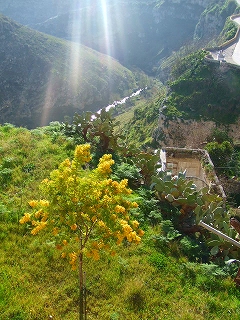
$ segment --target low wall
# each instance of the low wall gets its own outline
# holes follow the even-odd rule
[[[222,186],[215,172],[213,163],[207,151],[203,149],[191,149],[183,148],[165,147],[164,150],[166,153],[166,169],[172,171],[172,174],[178,174],[178,172],[186,170],[186,177],[194,181],[198,189],[207,186],[213,191],[218,194],[223,198],[224,202],[226,201],[226,195]]]

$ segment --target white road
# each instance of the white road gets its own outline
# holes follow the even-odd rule
[[[240,65],[240,40],[239,42],[240,38],[238,35],[238,40],[236,44],[235,48],[233,52],[232,58],[235,63],[239,65]],[[237,23],[238,23],[239,26],[240,24],[240,17],[236,17],[238,18],[232,19]],[[238,3],[240,3],[240,0],[238,0]]]
[[[240,65],[240,33],[236,41],[233,43],[227,46],[222,47],[224,56],[226,62],[234,64]],[[210,50],[211,53],[213,58],[216,60],[218,60],[218,51],[212,51]],[[232,20],[235,21],[240,27],[240,17],[237,17]],[[240,0],[236,0],[239,6],[240,4]]]

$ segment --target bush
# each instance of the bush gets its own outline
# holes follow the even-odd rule
[[[112,178],[115,180],[119,181],[124,179],[128,179],[128,184],[130,188],[135,188],[139,186],[140,182],[141,175],[140,173],[140,169],[133,165],[126,163],[125,164],[124,162],[119,165],[115,166],[114,174],[112,174]]]
[[[1,165],[0,168],[0,183],[2,186],[6,186],[7,185],[11,182],[12,178],[12,169],[8,168],[3,168]]]
[[[209,257],[209,250],[207,250],[207,247],[200,241],[196,239],[186,236],[180,240],[180,247],[183,253],[188,257],[189,261],[193,261],[194,262],[198,261],[203,262],[207,262]]]
[[[226,167],[227,165],[227,163],[233,153],[234,149],[230,142],[228,141],[224,141],[221,143],[215,142],[211,142],[206,145],[206,149],[208,152],[213,162],[216,167]]]
[[[155,253],[151,255],[150,255],[149,259],[149,263],[156,267],[159,270],[164,269],[167,265],[167,260],[166,256],[160,253]]]

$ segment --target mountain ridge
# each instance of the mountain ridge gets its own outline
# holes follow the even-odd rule
[[[63,121],[64,116],[71,116],[76,112],[83,110],[95,111],[111,102],[117,97],[121,97],[137,86],[133,73],[112,58],[81,45],[73,43],[37,32],[19,24],[0,14],[0,37],[1,41],[0,54],[0,104],[1,110],[0,123],[9,122],[21,126],[34,127],[47,124],[53,120]]]
[[[32,28],[37,30],[54,36],[81,43],[98,51],[109,55],[117,59],[126,67],[135,66],[141,69],[149,74],[153,75],[153,68],[159,61],[172,53],[193,39],[196,26],[202,13],[205,9],[207,5],[207,1],[203,0],[194,1],[190,0],[184,1],[180,0],[162,1],[158,0],[150,1],[127,1],[117,0],[113,2],[109,1],[104,1],[104,5],[99,1],[88,1],[85,6],[76,2],[64,1],[59,1],[58,5],[50,1],[48,5],[46,2],[38,4],[31,0],[31,5],[27,8],[20,0],[20,4],[11,7],[7,6],[8,0],[3,3],[0,2],[0,11],[20,22],[28,25]],[[49,9],[49,13],[47,17],[44,7]],[[36,17],[36,10],[40,13]],[[17,12],[18,7],[20,12]]]

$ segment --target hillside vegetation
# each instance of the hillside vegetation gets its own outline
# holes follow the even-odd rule
[[[197,119],[212,120],[218,123],[230,124],[236,121],[239,116],[240,107],[239,102],[240,95],[239,91],[240,79],[240,69],[234,66],[226,65],[221,65],[205,59],[207,53],[204,51],[200,51],[189,55],[181,59],[175,66],[172,71],[172,79],[169,83],[169,94],[167,98],[166,105],[171,110],[175,108],[181,112],[182,116],[186,118]],[[168,108],[166,110],[166,114],[168,114]]]
[[[96,111],[118,98],[123,97],[128,94],[130,90],[136,87],[134,76],[130,71],[122,66],[115,60],[82,45],[72,43],[49,36],[27,28],[5,17],[0,14],[0,36],[1,40],[0,55],[0,123],[8,122],[17,125],[32,128],[47,124],[52,120],[63,120],[65,116],[71,117],[76,112],[83,110],[89,110]]]
[[[240,68],[226,64],[222,65],[205,58],[208,52],[201,50],[177,59],[172,65],[171,71],[166,92],[162,91],[153,99],[142,106],[140,105],[134,109],[134,113],[125,128],[128,132],[129,141],[137,143],[136,144],[148,146],[151,145],[160,146],[167,142],[165,140],[166,131],[171,136],[171,146],[191,147],[191,144],[186,145],[189,134],[189,130],[193,130],[191,136],[200,134],[199,138],[194,143],[195,148],[201,147],[201,143],[206,142],[206,138],[211,135],[212,130],[216,127],[221,127],[221,130],[226,131],[233,139],[237,144],[239,139],[238,128],[238,124],[240,109],[240,94],[239,90],[240,82]],[[163,123],[159,120],[160,112],[165,119]]]
[[[236,29],[227,17],[238,10],[235,1],[213,1],[209,4],[207,0],[194,3],[190,1],[131,1],[127,3],[123,1],[106,2],[104,7],[101,1],[89,1],[86,5],[68,1],[44,1],[40,3],[32,0],[27,4],[23,1],[9,3],[5,1],[0,2],[0,10],[7,15],[25,24],[49,34],[60,37],[56,38],[39,33],[1,16],[0,36],[2,45],[0,51],[0,91],[0,123],[7,122],[30,128],[45,125],[54,120],[63,121],[65,117],[72,117],[75,112],[80,113],[86,110],[95,111],[129,94],[128,90],[145,87],[148,82],[146,75],[144,83],[136,81],[133,73],[108,56],[95,52],[92,48],[116,58],[126,66],[139,73],[138,67],[148,74],[153,75],[166,82],[169,78],[171,71],[176,63],[191,52],[195,52],[199,47],[212,41],[214,36],[214,43],[230,37]],[[236,112],[235,103],[237,96],[230,98],[234,118]],[[237,76],[233,70],[233,76],[229,74],[226,80],[233,81]],[[194,97],[198,104],[203,102],[198,98],[200,87]],[[175,78],[175,94],[179,88],[179,81]],[[213,98],[218,97],[219,79]],[[215,108],[215,102],[208,102],[209,108]],[[193,95],[187,104],[195,103]],[[190,69],[192,60],[188,56]],[[180,101],[179,108],[185,108]],[[230,90],[224,98],[228,99]],[[178,69],[176,76],[181,76]],[[176,98],[172,105],[178,103]],[[69,42],[61,38],[75,41]],[[151,129],[146,133],[149,137]],[[149,140],[148,136],[141,140]],[[220,107],[217,107],[216,117]],[[76,43],[86,44],[87,47]],[[215,72],[217,77],[223,78]],[[195,116],[193,111],[190,116]]]
[[[28,200],[41,198],[41,192],[38,187],[41,180],[48,178],[50,173],[66,158],[72,159],[76,141],[83,144],[85,139],[91,141],[94,162],[90,164],[91,168],[99,156],[98,151],[104,145],[106,153],[112,151],[116,162],[113,169],[112,179],[120,180],[126,177],[133,191],[133,196],[139,204],[139,209],[131,213],[132,217],[137,219],[145,232],[141,243],[137,246],[126,241],[122,246],[114,247],[116,254],[115,258],[102,253],[100,261],[85,260],[87,299],[87,314],[89,319],[135,320],[186,319],[221,319],[230,315],[233,320],[239,319],[239,291],[233,280],[237,271],[237,265],[226,266],[223,260],[224,254],[237,257],[237,252],[225,242],[215,240],[214,250],[208,248],[205,241],[211,239],[209,233],[197,234],[185,233],[184,228],[186,222],[190,226],[195,220],[192,210],[194,197],[199,197],[198,202],[204,197],[206,205],[210,199],[217,216],[221,199],[213,195],[209,197],[206,193],[196,192],[189,188],[189,181],[184,181],[183,175],[179,175],[178,184],[167,177],[155,177],[156,189],[149,189],[150,177],[154,174],[157,157],[148,153],[139,152],[132,147],[128,149],[116,143],[120,137],[113,134],[114,121],[105,113],[88,126],[88,117],[75,117],[74,125],[62,125],[55,123],[39,129],[29,130],[8,125],[0,126],[1,148],[0,177],[1,181],[0,210],[0,234],[1,244],[0,255],[1,277],[0,292],[0,306],[1,320],[26,320],[31,319],[42,320],[47,318],[73,320],[78,318],[78,277],[76,272],[70,270],[70,265],[66,264],[47,235],[41,234],[34,236],[30,235],[31,226],[20,225],[19,220],[29,208]],[[184,205],[173,206],[167,199],[171,199],[162,192],[162,183],[167,189],[173,184],[175,189],[171,190],[178,201],[176,189],[186,192],[179,201]],[[99,134],[99,127],[104,128],[105,136]],[[223,251],[216,252],[216,243]],[[81,132],[79,123],[85,123]],[[224,212],[224,217],[229,220],[229,215]],[[185,196],[191,192],[191,200]],[[102,144],[108,138],[109,144]],[[232,236],[237,234],[232,231]]]
[[[73,1],[42,1],[39,3],[33,0],[29,1],[29,5],[26,6],[23,0],[15,4],[8,0],[0,3],[0,9],[5,14],[19,22],[28,25],[37,30],[62,38],[73,41],[79,42],[100,52],[105,53],[117,59],[123,64],[128,67],[136,66],[152,76],[155,72],[155,68],[160,64],[162,59],[171,55],[173,51],[178,51],[180,47],[193,41],[196,26],[200,19],[201,15],[209,4],[209,1],[191,1],[187,0],[173,1],[152,0],[137,1],[133,0],[129,1],[115,0],[114,2],[108,0],[103,2],[99,0],[81,3]],[[213,29],[220,33],[224,24],[227,15],[232,13],[231,9],[222,14],[222,21],[218,23],[216,29],[213,21]],[[214,1],[209,5],[213,8],[216,2],[219,6],[227,2],[222,0],[220,4],[219,1]],[[207,30],[204,25],[204,32],[202,37],[204,40]]]

